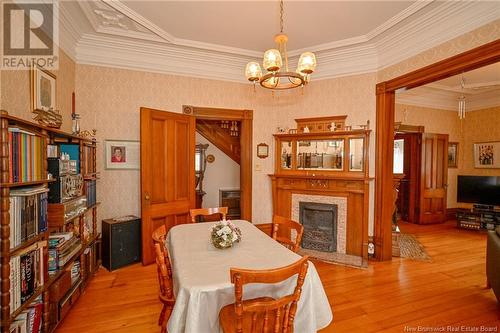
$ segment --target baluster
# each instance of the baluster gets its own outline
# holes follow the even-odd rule
[[[252,316],[252,324],[251,333],[256,332],[257,326],[257,312],[254,312]]]
[[[283,319],[283,333],[287,333],[288,331],[288,320],[290,308],[290,304],[287,304],[285,307],[285,311]]]
[[[278,307],[276,310],[275,322],[274,333],[279,333],[280,325],[280,321],[281,307]]]
[[[268,310],[265,311],[264,323],[263,332],[266,333],[268,332],[268,321],[269,317],[268,314]]]

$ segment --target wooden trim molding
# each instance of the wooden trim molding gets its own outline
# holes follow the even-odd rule
[[[199,107],[188,105],[183,105],[182,109],[184,114],[192,115],[198,119],[213,120],[234,120],[241,121],[240,144],[241,151],[240,168],[240,179],[241,199],[240,204],[241,214],[241,218],[250,221],[252,217],[252,161],[253,145],[252,141],[253,131],[253,110],[241,110],[203,107]]]
[[[375,259],[382,260],[392,260],[392,218],[393,202],[392,198],[394,122],[395,104],[395,91],[402,88],[407,89],[413,88],[481,67],[495,63],[500,61],[500,39],[430,65],[376,85],[376,149],[375,172],[376,176],[375,183],[375,220],[374,231]]]

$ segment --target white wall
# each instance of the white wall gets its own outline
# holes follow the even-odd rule
[[[196,143],[209,144],[205,154],[213,154],[216,160],[212,163],[207,163],[203,184],[203,189],[206,193],[203,199],[202,208],[219,207],[219,188],[239,188],[240,184],[240,166],[223,152],[198,133],[196,133]]]

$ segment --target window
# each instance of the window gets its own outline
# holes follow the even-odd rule
[[[404,139],[396,139],[398,140],[394,140],[394,153],[393,172],[395,174],[403,174],[404,172]]]

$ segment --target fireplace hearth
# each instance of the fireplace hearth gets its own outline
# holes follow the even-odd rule
[[[337,204],[331,204],[308,202],[299,202],[299,221],[304,227],[304,232],[301,244],[302,248],[326,252],[337,252]]]

